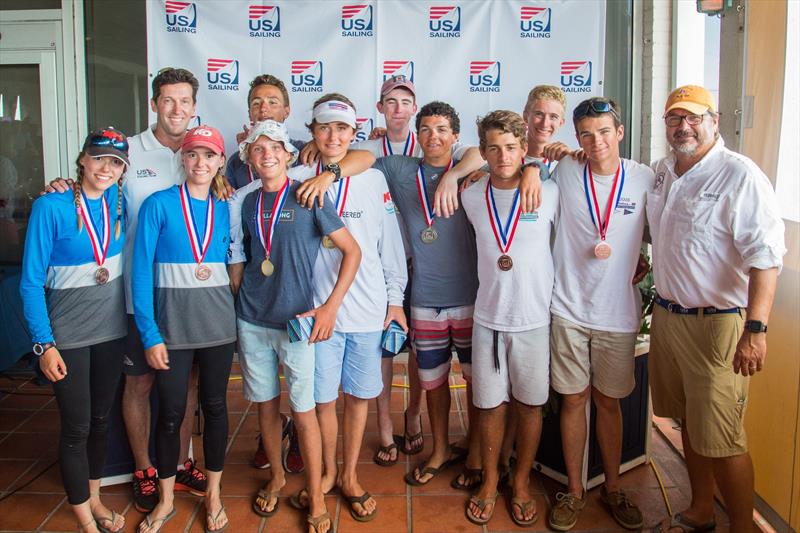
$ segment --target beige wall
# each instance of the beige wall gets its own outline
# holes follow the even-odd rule
[[[800,431],[800,312],[800,224],[786,221],[787,253],[779,280],[775,303],[769,322],[768,351],[765,370],[751,381],[751,396],[746,423],[756,474],[756,492],[796,531],[800,530],[800,441],[796,438]],[[776,177],[782,103],[784,59],[786,43],[786,0],[761,0],[747,2],[747,33],[746,94],[753,96],[753,127],[744,129],[743,152],[754,160],[773,181]]]

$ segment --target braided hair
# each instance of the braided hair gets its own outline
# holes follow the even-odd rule
[[[73,187],[74,201],[76,212],[78,233],[82,232],[83,227],[83,220],[81,214],[81,198],[82,182],[84,171],[83,167],[80,162],[81,158],[86,154],[82,151],[78,156],[76,161],[77,169],[77,178]],[[118,240],[121,233],[121,222],[123,195],[123,188],[124,172],[117,181],[117,197],[116,216],[114,226],[114,239]],[[223,191],[226,190],[223,183]]]

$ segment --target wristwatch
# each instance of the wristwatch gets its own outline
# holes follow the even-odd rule
[[[341,171],[340,167],[338,163],[331,163],[325,166],[325,170],[330,172],[334,174],[335,177],[333,182],[337,182],[341,180]]]
[[[747,320],[744,325],[747,330],[753,333],[767,333],[767,325],[761,321],[755,320]]]
[[[41,357],[45,352],[51,348],[56,347],[56,342],[49,342],[47,343],[34,343],[32,351],[37,357]]]

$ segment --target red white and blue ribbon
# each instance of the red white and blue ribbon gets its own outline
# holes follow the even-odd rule
[[[513,201],[505,225],[503,225],[497,208],[490,180],[487,180],[485,195],[487,208],[492,229],[499,247],[503,254],[507,254],[514,238],[521,212],[521,205],[519,201],[520,192],[516,189]]]
[[[425,176],[423,168],[423,162],[420,162],[416,176],[416,181],[420,202],[427,227],[431,227],[434,221],[435,215],[428,199],[427,188],[425,182]],[[441,173],[442,176],[448,172],[452,165],[452,158]]]
[[[416,147],[416,138],[415,134],[410,130],[405,142],[402,155],[407,156],[413,156],[415,145]],[[393,150],[389,141],[388,134],[383,137],[383,156],[394,155]]]
[[[624,185],[625,177],[625,170],[621,160],[614,177],[605,212],[605,217],[601,220],[600,213],[600,209],[596,194],[593,176],[589,163],[585,164],[583,173],[585,194],[591,218],[593,223],[597,228],[599,232],[601,241],[605,241],[606,236],[610,221],[611,214],[619,203]]]
[[[95,260],[98,266],[102,266],[106,259],[110,241],[110,221],[108,205],[104,194],[101,198],[102,227],[101,231],[98,230],[88,207],[88,200],[83,191],[81,191],[82,199],[79,208],[79,213],[83,220],[89,236],[92,249]]]
[[[202,242],[200,240],[198,228],[191,206],[191,198],[189,193],[187,184],[184,182],[180,187],[180,193],[182,212],[190,243],[196,263],[201,264],[209,248],[213,232],[214,216],[214,202],[209,191],[206,208],[204,231]]]
[[[341,179],[336,185],[339,185],[337,186],[335,199],[332,191],[329,187],[328,193],[329,197],[335,202],[335,208],[338,216],[341,218],[343,214],[346,203],[349,190],[350,177],[348,176]]]
[[[262,188],[256,200],[255,209],[258,219],[255,225],[257,234],[261,243],[264,248],[266,258],[270,257],[272,242],[274,231],[280,218],[280,214],[287,198],[289,190],[289,179],[287,177],[283,185],[277,194],[269,218],[267,230],[264,227],[264,211],[263,200],[264,192]]]

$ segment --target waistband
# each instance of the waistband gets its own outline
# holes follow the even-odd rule
[[[719,309],[713,306],[705,307],[687,308],[656,295],[655,298],[655,302],[669,312],[684,315],[696,315],[702,312],[703,315],[722,314],[730,314],[737,313],[741,314],[741,308],[736,307],[725,309]]]

